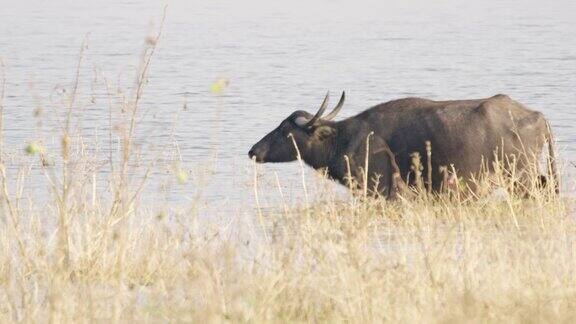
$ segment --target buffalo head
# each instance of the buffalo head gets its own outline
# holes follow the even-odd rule
[[[306,156],[315,151],[323,151],[317,149],[316,146],[321,146],[324,141],[334,133],[334,129],[330,126],[333,122],[330,121],[338,114],[344,103],[345,97],[344,91],[335,109],[323,118],[322,117],[328,105],[329,98],[329,94],[326,95],[319,109],[315,115],[300,110],[293,113],[283,121],[282,121],[278,127],[269,133],[253,146],[248,153],[249,157],[261,163],[268,162],[287,162],[296,160],[299,157],[294,144],[295,143],[303,159],[306,160]]]

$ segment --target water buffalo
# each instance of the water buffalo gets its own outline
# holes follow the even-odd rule
[[[395,197],[399,188],[414,184],[413,153],[418,152],[422,158],[424,180],[428,174],[427,145],[431,145],[431,190],[438,190],[445,184],[446,174],[442,172],[440,166],[452,166],[458,176],[465,180],[478,173],[485,167],[490,171],[493,167],[493,162],[498,156],[513,161],[517,172],[522,172],[533,166],[541,154],[544,143],[548,142],[548,163],[554,183],[558,184],[552,146],[552,137],[548,123],[541,113],[529,109],[505,95],[500,94],[486,99],[439,101],[417,98],[398,99],[377,105],[354,116],[340,121],[333,121],[344,104],[345,92],[332,112],[323,117],[329,98],[327,94],[317,113],[313,115],[304,111],[295,111],[249,150],[249,156],[257,162],[286,162],[296,160],[299,154],[305,163],[317,170],[326,170],[329,176],[345,185],[354,184],[390,198]]]

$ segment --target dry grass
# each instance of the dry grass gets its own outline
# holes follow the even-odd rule
[[[232,239],[226,229],[199,230],[186,213],[174,216],[178,222],[143,212],[130,212],[122,217],[108,214],[106,206],[84,207],[75,203],[68,213],[73,216],[67,226],[69,262],[62,262],[60,248],[53,238],[62,228],[52,231],[41,223],[42,217],[57,217],[56,213],[44,213],[22,210],[16,212],[17,225],[8,221],[2,231],[0,246],[0,281],[3,287],[0,299],[2,320],[38,321],[50,318],[56,321],[76,321],[82,319],[200,321],[382,321],[406,322],[474,320],[480,322],[570,321],[576,312],[575,248],[576,225],[562,200],[542,197],[526,201],[511,197],[501,201],[483,203],[423,198],[410,202],[356,201],[343,202],[323,201],[311,208],[266,216],[268,240],[255,240],[250,231],[241,230]]]
[[[199,228],[194,208],[172,209],[160,214],[145,207],[154,204],[141,201],[142,186],[147,182],[147,171],[137,178],[130,176],[135,154],[132,148],[138,110],[151,58],[159,35],[147,43],[134,93],[120,102],[125,127],[119,129],[123,149],[116,155],[92,156],[80,134],[72,134],[73,108],[77,105],[73,86],[68,102],[60,155],[50,164],[42,152],[36,165],[45,177],[52,196],[39,203],[24,199],[30,166],[22,165],[15,172],[7,172],[4,154],[0,163],[2,216],[0,234],[0,321],[53,322],[103,321],[278,322],[325,322],[340,321],[363,322],[573,322],[576,314],[576,224],[567,200],[558,198],[551,189],[527,188],[533,198],[524,200],[515,193],[490,197],[490,188],[512,188],[511,178],[502,174],[479,180],[475,198],[462,189],[434,197],[423,189],[410,199],[391,202],[355,196],[343,202],[326,193],[307,208],[278,208],[278,212],[260,211],[261,222],[243,218],[233,234],[225,227]],[[93,179],[108,176],[108,188],[99,188]],[[109,168],[95,167],[94,160],[107,160]]]

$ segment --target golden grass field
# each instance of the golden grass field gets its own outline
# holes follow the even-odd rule
[[[529,200],[511,190],[514,177],[504,171],[480,180],[473,196],[465,187],[437,196],[420,189],[412,198],[388,201],[355,195],[339,200],[329,193],[311,199],[309,206],[281,206],[271,211],[254,206],[254,218],[261,221],[248,220],[233,238],[221,227],[199,229],[195,213],[186,209],[157,213],[140,197],[147,178],[147,172],[136,178],[130,176],[135,156],[133,140],[139,114],[138,108],[159,34],[148,39],[136,85],[131,95],[121,102],[125,124],[118,131],[122,140],[121,152],[113,159],[103,156],[112,166],[107,188],[98,188],[90,180],[102,175],[81,136],[72,130],[77,82],[68,92],[59,152],[49,162],[41,144],[29,144],[24,154],[35,156],[38,171],[44,175],[50,196],[45,203],[39,204],[22,199],[28,187],[26,166],[10,171],[1,145],[0,176],[1,223],[0,235],[0,321],[49,322],[296,322],[551,322],[573,322],[576,318],[576,225],[570,199],[558,197],[551,188],[542,189],[533,184],[528,187]],[[491,193],[496,187],[508,193],[497,196]],[[184,177],[176,169],[175,176],[184,181]],[[213,92],[223,91],[223,84]]]

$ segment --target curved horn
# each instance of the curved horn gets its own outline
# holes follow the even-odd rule
[[[340,99],[337,105],[336,106],[324,119],[329,120],[331,120],[337,116],[343,105],[345,100],[345,92],[343,91]]]
[[[329,93],[328,91],[318,111],[314,116],[306,125],[306,127],[310,127],[312,126],[320,119],[327,107],[328,102],[329,98]]]

